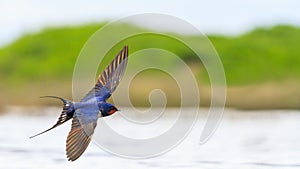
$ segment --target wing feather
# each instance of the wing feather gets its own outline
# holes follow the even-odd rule
[[[94,87],[81,101],[86,101],[96,96],[103,96],[103,101],[107,100],[114,91],[119,84],[125,72],[126,66],[127,66],[128,54],[128,46],[124,46],[123,48],[116,56],[101,74],[100,74]]]
[[[80,157],[84,152],[88,146],[91,141],[94,130],[97,124],[97,118],[98,120],[97,114],[98,112],[92,114],[92,117],[90,117],[86,116],[90,113],[85,113],[81,111],[77,112],[76,111],[76,116],[73,117],[71,130],[68,135],[66,143],[66,154],[69,161],[74,161]]]
[[[117,55],[112,61],[106,68],[103,72],[99,77],[96,84],[98,84],[97,87],[105,87],[110,90],[111,94],[114,91],[121,80],[124,74],[127,63],[128,57],[128,46],[125,46]]]

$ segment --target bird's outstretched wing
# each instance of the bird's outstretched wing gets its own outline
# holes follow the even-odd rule
[[[128,46],[124,46],[123,48],[112,61],[100,75],[95,86],[81,101],[86,101],[96,96],[102,101],[106,101],[111,95],[115,90],[122,78],[124,74],[126,66],[127,66],[128,54]]]
[[[71,130],[68,135],[66,143],[66,154],[69,161],[74,161],[80,157],[86,149],[88,146],[92,138],[95,128],[97,124],[98,115],[98,110],[96,109],[92,111],[83,109],[78,109],[76,111],[72,121],[72,125]]]

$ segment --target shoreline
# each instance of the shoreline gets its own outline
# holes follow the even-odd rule
[[[227,93],[226,102],[226,108],[241,110],[296,110],[300,109],[300,87],[300,82],[291,80],[283,82],[272,82],[260,84],[233,86],[228,86],[226,89]],[[25,106],[23,107],[38,106],[60,106],[62,102],[52,99],[41,99],[38,97],[45,95],[57,95],[72,100],[72,83],[67,81],[65,82],[53,82],[45,84],[43,83],[30,84],[27,86],[20,86],[16,91],[14,86],[10,87],[2,88],[0,99],[0,111],[6,106]],[[180,92],[177,85],[171,84],[171,82],[159,83],[159,84],[151,78],[144,78],[135,80],[130,86],[129,95],[120,96],[124,98],[118,98],[118,107],[128,107],[127,102],[122,100],[128,99],[128,96],[134,107],[150,107],[149,95],[153,89],[162,89],[166,96],[167,102],[167,107],[180,107]],[[206,108],[210,106],[211,90],[209,85],[199,83],[200,101],[200,107]],[[82,95],[85,95],[86,91],[82,91]],[[113,103],[112,99],[107,100]],[[60,83],[59,87],[56,86]]]
[[[18,115],[31,116],[55,116],[59,115],[62,109],[63,108],[59,106],[39,105],[7,105],[3,107],[2,106],[2,111],[0,111],[0,116],[10,115],[15,116],[15,115],[20,116]],[[300,110],[296,109],[240,109],[229,107],[225,107],[223,113],[226,114],[234,116],[236,114],[237,114],[242,111],[244,113],[248,114],[256,113],[260,114],[261,113],[266,114],[279,113],[299,112],[300,114]],[[201,117],[206,117],[206,116],[209,111],[209,107],[200,107],[198,112],[198,116]],[[132,109],[146,110],[149,108],[147,107],[122,107],[122,110],[126,111],[130,111]],[[170,111],[178,109],[180,107],[166,107],[167,111]],[[185,107],[182,109],[188,110],[194,108],[189,107]],[[161,108],[157,107],[153,107],[153,109],[161,110]]]

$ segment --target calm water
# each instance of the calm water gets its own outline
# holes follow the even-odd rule
[[[34,139],[29,139],[28,137],[52,125],[56,120],[59,110],[56,108],[47,108],[42,110],[36,109],[13,108],[7,110],[7,115],[0,116],[0,169],[36,169],[47,168],[52,169],[57,168],[61,169],[68,168],[72,169],[91,168],[107,169],[126,168],[140,169],[143,168],[178,168],[183,169],[187,168],[216,169],[254,169],[281,168],[285,169],[300,168],[300,112],[294,111],[263,111],[253,112],[249,111],[245,112],[241,111],[226,110],[221,123],[217,131],[209,141],[203,145],[198,144],[200,134],[205,118],[205,114],[200,116],[192,131],[183,142],[173,149],[165,154],[154,158],[138,160],[126,159],[115,156],[104,151],[99,148],[94,144],[90,145],[84,155],[75,162],[68,162],[65,157],[65,140],[70,128],[70,123],[62,126],[48,133]],[[29,112],[36,115],[20,115],[15,113],[18,112]],[[118,122],[113,125],[120,125]],[[168,110],[171,112],[175,110]]]

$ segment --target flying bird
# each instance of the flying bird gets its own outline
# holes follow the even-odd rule
[[[120,110],[118,110],[113,104],[106,102],[107,100],[115,90],[122,78],[124,74],[128,59],[128,46],[124,46],[123,48],[110,63],[99,76],[95,85],[88,93],[85,97],[80,100],[80,102],[74,102],[60,97],[54,96],[45,96],[41,98],[51,98],[60,99],[63,103],[63,109],[55,125],[48,129],[42,132],[30,137],[31,138],[35,137],[51,130],[72,119],[71,131],[69,133],[67,137],[66,144],[66,154],[69,161],[74,161],[80,157],[86,149],[90,142],[95,129],[97,125],[98,118],[109,116]]]

